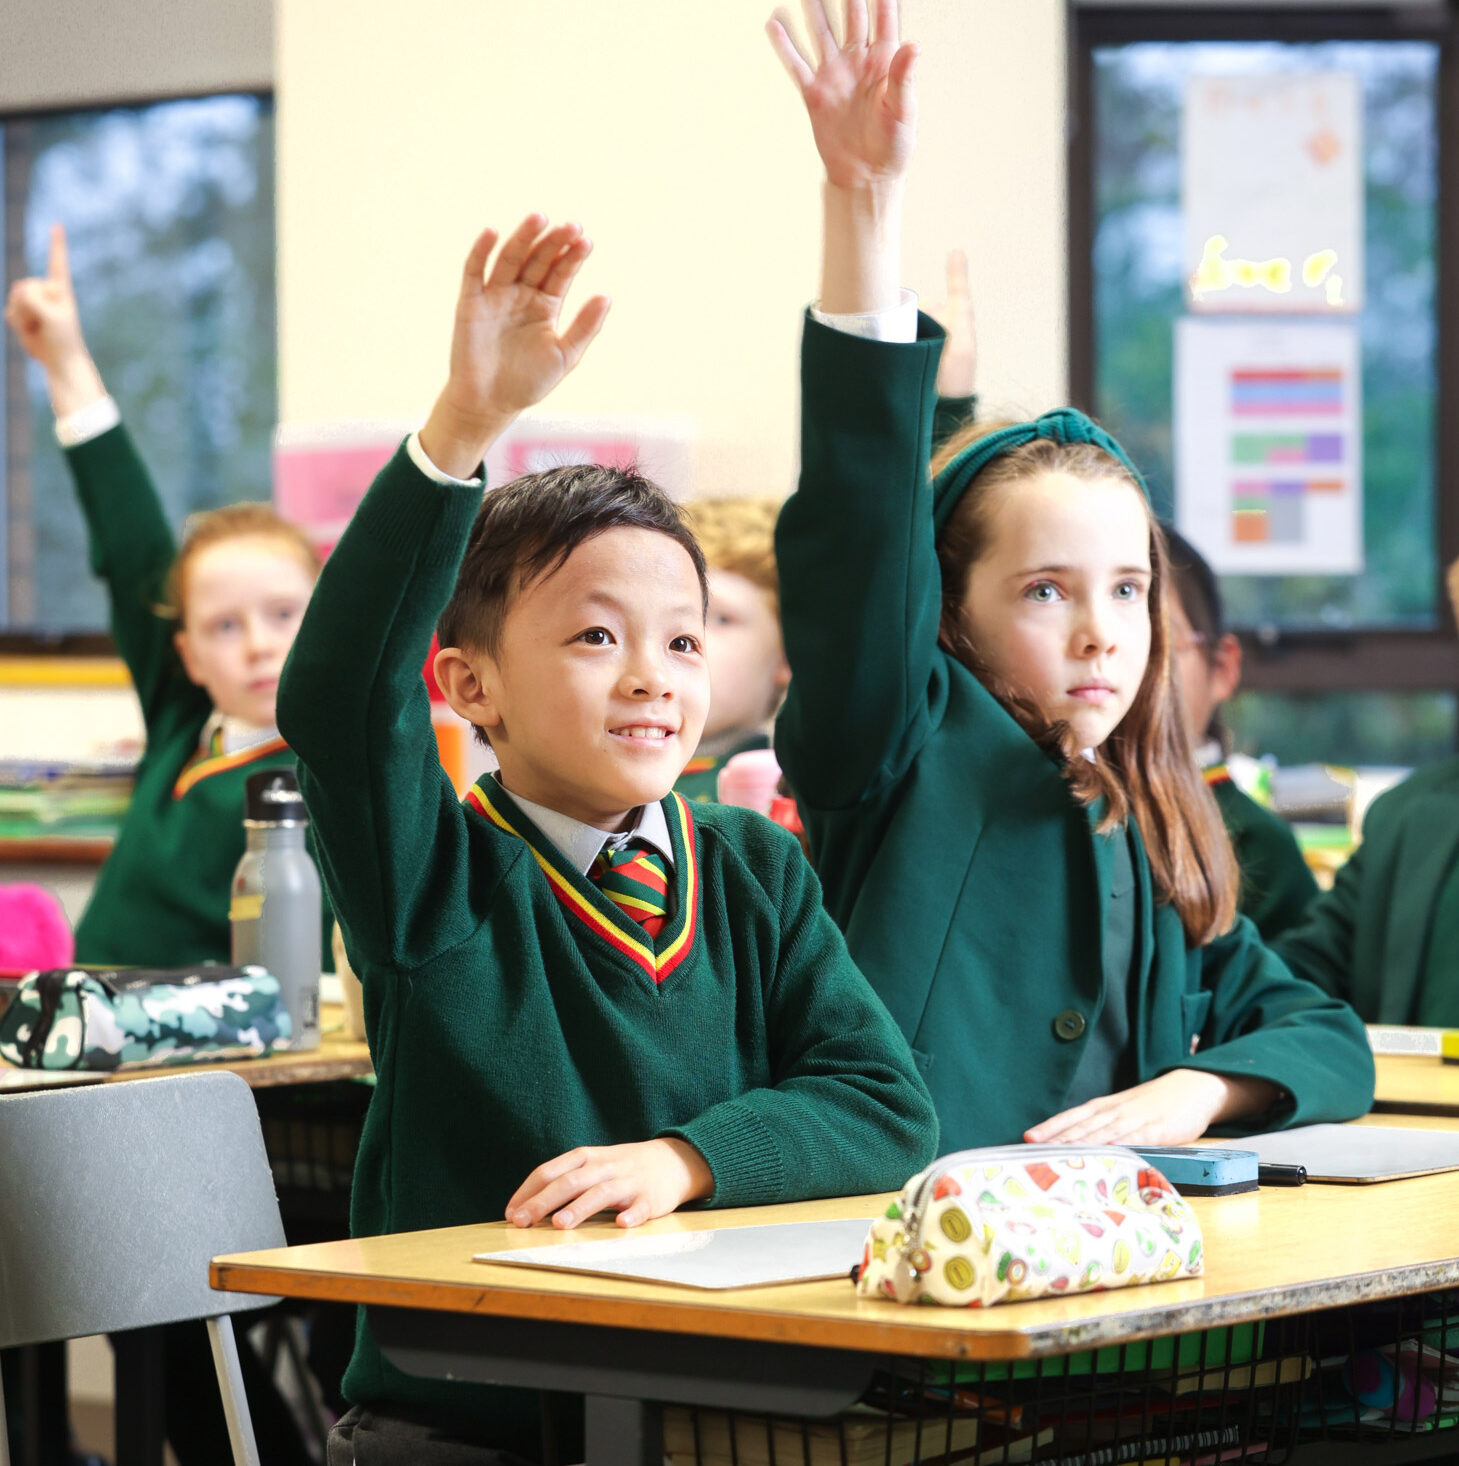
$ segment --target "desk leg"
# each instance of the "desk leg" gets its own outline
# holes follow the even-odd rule
[[[586,1466],[659,1466],[663,1458],[661,1422],[658,1407],[638,1400],[588,1395],[585,1400],[585,1450]]]
[[[165,1439],[165,1392],[163,1338],[161,1328],[145,1328],[112,1335],[114,1354],[116,1466],[161,1466]]]
[[[70,1454],[65,1343],[61,1342],[5,1350],[10,1413],[17,1438],[16,1466],[67,1466]]]

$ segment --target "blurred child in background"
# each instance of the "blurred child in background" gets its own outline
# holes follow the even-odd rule
[[[701,802],[715,800],[719,769],[737,753],[769,748],[771,725],[791,676],[781,637],[774,529],[780,503],[769,498],[720,498],[686,502],[683,510],[704,554],[710,582],[705,651],[711,680],[711,701],[704,731],[695,753],[674,788],[685,798]]]
[[[1181,691],[1186,730],[1230,836],[1240,869],[1239,911],[1251,919],[1267,942],[1302,919],[1319,889],[1290,828],[1278,816],[1252,799],[1234,782],[1226,765],[1230,737],[1221,715],[1222,705],[1236,692],[1241,680],[1242,650],[1238,638],[1226,629],[1218,579],[1195,548],[1173,529],[1165,527],[1174,593],[1168,600],[1173,668]]]

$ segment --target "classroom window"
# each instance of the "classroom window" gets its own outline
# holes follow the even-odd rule
[[[270,443],[276,415],[274,246],[273,101],[254,95],[226,95],[123,108],[0,119],[4,182],[3,247],[7,280],[44,271],[51,221],[65,222],[83,328],[93,355],[154,476],[175,530],[194,511],[271,494]],[[105,598],[88,567],[85,529],[54,433],[42,375],[8,336],[4,355],[3,512],[0,516],[0,633],[9,645],[41,645],[106,630]]]
[[[1242,16],[1199,5],[1145,10],[1089,5],[1075,10],[1077,140],[1071,150],[1072,349],[1074,394],[1120,437],[1147,473],[1157,510],[1188,532],[1197,513],[1236,546],[1220,575],[1229,618],[1247,642],[1248,691],[1233,704],[1230,721],[1245,751],[1382,764],[1419,762],[1452,751],[1459,736],[1459,663],[1441,569],[1459,550],[1453,495],[1442,495],[1445,407],[1441,391],[1448,308],[1440,286],[1440,233],[1453,158],[1443,147],[1451,40],[1446,19],[1419,33],[1394,21],[1284,6]],[[1236,250],[1200,217],[1201,204],[1221,187],[1192,179],[1211,140],[1238,136],[1204,120],[1224,108],[1268,108],[1273,139],[1299,104],[1313,106],[1312,159],[1351,141],[1351,204],[1333,234],[1350,231],[1352,260],[1335,268],[1318,248]],[[1312,530],[1335,499],[1334,490],[1352,493],[1347,547]],[[1332,418],[1262,418],[1297,399]],[[1227,196],[1242,201],[1249,150],[1231,171]],[[1340,108],[1347,95],[1348,126],[1316,108]],[[1250,551],[1243,538],[1292,541]],[[1294,187],[1291,210],[1315,207]],[[1219,478],[1230,501],[1210,508]],[[1204,468],[1220,455],[1220,475]]]

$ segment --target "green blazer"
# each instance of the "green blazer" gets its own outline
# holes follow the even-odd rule
[[[1417,772],[1375,801],[1365,817],[1362,844],[1338,872],[1333,886],[1310,907],[1305,923],[1282,936],[1276,947],[1295,972],[1350,1002],[1367,1023],[1459,1026],[1459,949],[1448,955],[1452,982],[1442,987],[1424,979],[1434,965],[1431,943],[1444,915],[1446,931],[1454,932],[1453,912],[1440,909],[1454,899],[1456,867],[1459,863],[1459,758]]]
[[[1104,1002],[1102,945],[1110,879],[1108,842],[1095,838],[1090,812],[1071,799],[1063,776],[969,670],[938,647],[940,600],[928,465],[941,330],[924,316],[915,345],[868,342],[808,320],[803,343],[802,477],[776,528],[785,641],[794,676],[775,732],[777,753],[799,800],[829,909],[846,934],[849,949],[907,1036],[934,1096],[945,1149],[1018,1140],[1026,1128],[1061,1109]],[[1288,1090],[1291,1101],[1260,1126],[1343,1119],[1366,1112],[1373,1094],[1373,1063],[1362,1025],[1350,1008],[1290,974],[1245,919],[1205,948],[1188,950],[1176,911],[1154,902],[1149,865],[1137,832],[1134,844],[1141,923],[1136,935],[1138,998],[1131,1025],[1132,1067],[1140,1082],[1177,1066],[1266,1079]]]
[[[1255,924],[1264,941],[1271,942],[1282,933],[1300,922],[1320,891],[1292,831],[1285,821],[1253,800],[1226,775],[1213,781],[1211,769],[1205,773],[1235,851],[1241,875],[1239,910]]]

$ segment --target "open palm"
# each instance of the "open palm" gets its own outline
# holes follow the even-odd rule
[[[766,30],[784,66],[800,90],[830,183],[847,189],[896,180],[905,173],[915,144],[916,104],[910,81],[917,50],[913,44],[900,45],[896,0],[874,0],[875,28],[869,31],[866,0],[845,0],[845,43],[838,43],[823,0],[803,0],[807,24],[817,61],[814,65],[792,36],[786,12],[777,9]]]

